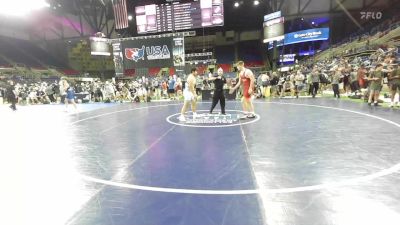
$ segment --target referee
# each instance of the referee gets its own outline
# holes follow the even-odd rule
[[[226,82],[226,78],[223,75],[223,69],[221,68],[218,69],[218,73],[216,76],[210,74],[209,81],[213,81],[214,83],[214,92],[212,104],[210,111],[210,113],[211,115],[213,111],[219,100],[221,108],[221,112],[224,116],[225,114],[225,98],[223,90],[223,87]]]

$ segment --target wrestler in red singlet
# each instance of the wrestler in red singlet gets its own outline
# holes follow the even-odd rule
[[[240,61],[235,65],[237,65],[237,69],[241,72],[239,72],[239,82],[234,86],[236,87],[231,88],[229,92],[232,94],[241,84],[242,86],[243,94],[242,103],[243,111],[246,115],[247,118],[255,118],[254,109],[251,96],[253,93],[254,82],[255,82],[254,76],[250,69],[246,69],[244,66],[244,62]]]
[[[240,75],[241,82],[243,83],[243,97],[247,98],[251,98],[251,97],[248,91],[250,87],[250,83],[251,81],[249,77],[246,77],[246,74],[247,70],[245,69]]]

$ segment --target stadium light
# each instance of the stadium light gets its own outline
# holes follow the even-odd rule
[[[132,15],[129,15],[128,18],[129,22],[130,21],[133,19]]]
[[[239,7],[239,2],[235,2],[234,5],[234,7],[237,7],[235,8]]]
[[[254,0],[254,5],[256,6],[260,4],[259,0]]]
[[[35,10],[38,10],[42,8],[49,7],[50,5],[44,0],[12,0],[14,1],[6,0],[0,0],[0,14],[14,16],[23,16]]]

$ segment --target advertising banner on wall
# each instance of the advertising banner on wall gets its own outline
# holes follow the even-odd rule
[[[329,28],[318,28],[314,29],[310,29],[291,33],[285,34],[284,43],[287,44],[292,44],[306,42],[311,41],[328,40],[329,38]]]
[[[284,55],[281,55],[280,58],[280,62],[294,62],[295,60],[295,58],[296,54],[288,54]]]
[[[307,50],[305,51],[301,51],[299,52],[299,56],[308,56],[316,54],[315,53],[315,51],[313,50]]]
[[[122,76],[124,75],[123,58],[122,50],[121,47],[121,43],[119,42],[112,44],[113,52],[113,59],[115,67],[115,73],[117,77]]]
[[[312,29],[295,32],[285,34],[283,39],[279,41],[278,40],[277,46],[280,46],[293,44],[307,42],[311,41],[315,41],[328,40],[329,38],[329,28],[315,28],[317,29]],[[273,45],[273,42],[269,42],[268,47],[268,49],[272,49]]]
[[[134,40],[128,40],[121,42],[123,57],[124,68],[127,69],[139,68],[160,67],[164,67],[179,66],[184,65],[184,41],[183,37],[168,37],[146,38]]]
[[[185,66],[185,54],[184,41],[184,37],[182,36],[180,37],[174,37],[173,40],[173,65],[176,67]]]

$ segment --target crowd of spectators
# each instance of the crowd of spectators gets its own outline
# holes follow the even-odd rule
[[[67,89],[72,89],[74,93],[76,101],[79,103],[95,102],[132,101],[149,101],[148,97],[150,94],[161,95],[156,89],[162,86],[165,86],[164,82],[160,84],[157,79],[150,80],[146,78],[134,80],[118,80],[120,81],[110,80],[102,81],[98,79],[94,79],[90,81],[82,81],[74,79],[62,78],[59,80],[55,80],[51,82],[47,81],[33,81],[25,80],[15,81],[14,89],[17,96],[19,104],[26,104],[30,105],[35,104],[50,104],[64,102]],[[6,84],[8,80],[4,80],[0,86],[0,96],[6,96]],[[165,96],[168,96],[165,91]]]
[[[317,61],[310,60],[295,66],[289,71],[284,72],[272,71],[257,73],[255,97],[277,97],[284,98],[290,96],[294,98],[305,96],[315,97],[324,93],[333,93],[334,98],[339,98],[344,95],[353,98],[363,99],[370,104],[378,105],[381,97],[380,92],[383,88],[389,87],[387,97],[391,97],[391,107],[396,101],[394,97],[400,85],[399,55],[397,48],[380,48],[369,56],[339,57],[327,60]],[[27,80],[14,81],[14,91],[18,104],[50,104],[63,103],[66,97],[67,91],[74,93],[75,101],[79,103],[98,102],[148,102],[152,100],[182,100],[182,91],[185,86],[186,76],[171,75],[167,76],[140,77],[126,80],[115,78],[111,80],[100,81],[100,79],[82,80],[63,78],[59,80],[34,82]],[[204,74],[197,77],[196,90],[201,97],[202,90],[212,90],[212,82],[208,81],[209,74]],[[236,72],[226,73],[227,80],[224,89],[234,86],[237,81],[237,76]],[[6,97],[6,80],[0,81],[0,97]]]
[[[60,78],[59,80],[47,81],[14,80],[13,89],[19,105],[50,104],[63,103],[66,96],[67,90],[73,91],[75,97],[75,101],[79,103],[98,102],[103,102],[107,103],[114,102],[148,102],[152,100],[178,100],[182,98],[182,91],[185,86],[185,76],[171,75],[173,76],[153,77],[142,77],[134,79],[114,79],[102,81],[99,79],[93,79],[82,81],[78,79]],[[196,89],[200,95],[202,90],[212,88],[212,82],[208,82],[208,75],[198,76]],[[6,98],[7,94],[6,91],[9,79],[0,80],[0,97]]]
[[[369,56],[355,56],[351,58],[340,57],[316,62],[311,60],[295,67],[290,71],[278,73],[274,72],[267,72],[260,75],[257,80],[259,91],[263,97],[269,96],[282,98],[286,96],[286,92],[290,92],[290,96],[298,98],[301,94],[315,97],[323,91],[329,90],[333,92],[335,98],[340,98],[341,94],[353,98],[365,99],[368,103],[378,105],[379,102],[380,92],[383,88],[388,87],[389,95],[391,98],[391,106],[393,106],[395,101],[394,97],[398,88],[398,82],[400,82],[400,71],[398,67],[399,61],[398,48],[388,48],[386,49],[380,48]]]
[[[334,48],[340,46],[347,45],[355,41],[359,43],[365,42],[365,45],[355,48],[346,49],[345,51],[341,53],[342,57],[344,55],[355,53],[362,51],[371,50],[376,50],[382,46],[380,46],[375,44],[371,44],[371,40],[377,39],[382,37],[386,35],[391,31],[399,27],[400,27],[400,15],[396,15],[391,18],[386,20],[375,26],[371,27],[364,27],[364,29],[360,30],[355,33],[350,35],[347,39],[342,40],[342,41],[329,47]]]

